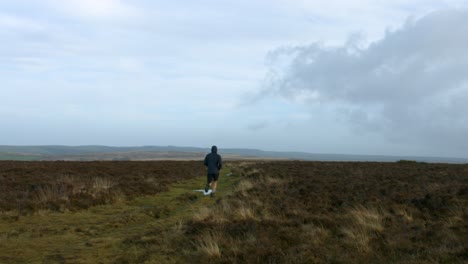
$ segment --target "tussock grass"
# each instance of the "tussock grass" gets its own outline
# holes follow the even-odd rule
[[[33,193],[34,199],[40,203],[46,203],[58,200],[68,201],[69,199],[66,186],[62,185],[54,185],[50,186],[41,186],[36,189]]]
[[[106,191],[107,191],[116,185],[116,183],[109,178],[108,178],[97,177],[92,180],[92,188],[95,192]]]
[[[328,230],[322,226],[318,226],[311,224],[305,224],[301,226],[301,228],[305,238],[309,240],[312,244],[314,246],[318,246],[323,245],[330,236],[331,234],[330,230]]]
[[[460,201],[457,200],[456,204],[453,208],[449,210],[448,214],[444,219],[446,223],[448,228],[453,229],[454,229],[461,226],[466,220],[466,218],[468,214],[468,209],[462,205]]]
[[[181,235],[183,235],[186,230],[186,226],[183,221],[179,219],[176,223],[172,228],[172,234],[176,236]]]
[[[87,184],[85,179],[72,175],[66,174],[60,176],[55,179],[55,184],[60,185],[67,186],[71,187],[71,195],[74,195],[83,192],[86,188]]]
[[[206,220],[212,215],[212,211],[210,208],[206,207],[202,207],[194,210],[193,217],[194,220],[197,221],[201,222]]]
[[[239,220],[253,220],[257,219],[255,216],[254,209],[247,204],[241,204],[240,206],[236,208],[233,214],[233,218]]]
[[[358,206],[348,211],[351,218],[350,224],[342,229],[347,238],[347,243],[358,250],[359,252],[366,253],[370,252],[372,248],[370,244],[371,241],[374,236],[375,232],[383,232],[384,228],[382,222],[382,217],[380,213],[377,209],[373,208],[367,208],[363,206]]]
[[[342,231],[345,235],[347,239],[346,242],[361,253],[369,253],[371,250],[369,243],[371,239],[371,236],[367,230],[359,226],[355,226],[357,227],[347,228],[343,228]]]
[[[378,210],[373,208],[367,208],[363,206],[359,206],[350,210],[350,215],[352,216],[355,225],[360,227],[363,229],[371,231],[382,232],[384,229],[382,222],[382,217]]]
[[[253,188],[254,187],[254,183],[250,180],[241,180],[237,185],[235,191],[244,193]]]
[[[215,258],[220,258],[221,256],[221,251],[217,241],[217,237],[219,237],[219,234],[213,233],[206,233],[201,236],[201,238],[197,241],[196,245],[197,251],[204,255],[206,257],[210,259]]]
[[[283,179],[271,177],[270,176],[266,176],[264,180],[265,184],[268,186],[277,185],[281,185],[285,183],[286,181]]]

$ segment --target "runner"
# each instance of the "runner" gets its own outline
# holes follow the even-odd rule
[[[211,153],[207,154],[204,160],[204,164],[207,168],[208,172],[207,173],[207,183],[205,187],[205,193],[208,192],[210,186],[212,187],[212,191],[210,195],[212,197],[214,197],[216,191],[217,183],[219,176],[219,172],[222,167],[222,160],[221,156],[217,153],[217,148],[216,146],[212,146],[211,151]]]

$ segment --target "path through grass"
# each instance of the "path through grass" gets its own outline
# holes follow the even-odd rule
[[[205,175],[192,180],[176,183],[166,192],[151,196],[138,197],[130,201],[123,201],[110,205],[97,206],[89,209],[76,212],[55,213],[46,211],[40,211],[34,215],[18,217],[15,213],[6,213],[0,214],[0,263],[145,263],[178,262],[174,257],[168,258],[167,254],[178,250],[165,243],[171,235],[177,233],[178,226],[200,208],[210,206],[219,199],[230,193],[233,185],[237,180],[237,176],[225,176],[230,173],[229,169],[224,169],[221,173],[218,189],[217,197],[213,199],[193,190],[203,188],[206,180]],[[157,248],[158,252],[152,252],[151,257],[147,256],[149,246]]]

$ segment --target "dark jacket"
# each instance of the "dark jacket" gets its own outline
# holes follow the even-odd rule
[[[218,174],[220,169],[222,168],[222,159],[220,155],[218,154],[217,153],[217,147],[215,146],[214,145],[211,149],[211,153],[206,155],[205,159],[204,160],[204,165],[208,167],[208,174]]]

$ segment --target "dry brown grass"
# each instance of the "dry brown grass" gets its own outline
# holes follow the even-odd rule
[[[367,208],[363,206],[359,206],[350,210],[350,215],[352,216],[355,225],[367,230],[371,232],[381,232],[384,230],[382,222],[382,215],[377,209],[373,208]]]
[[[232,213],[234,219],[239,220],[256,220],[257,218],[255,215],[254,209],[249,205],[244,203],[242,204],[241,204],[234,210],[233,215]]]
[[[277,185],[281,185],[285,183],[286,181],[284,179],[276,178],[269,176],[265,176],[264,181],[267,186]]]
[[[235,192],[236,192],[240,195],[244,196],[248,196],[248,191],[252,189],[254,187],[254,183],[250,180],[249,179],[245,179],[240,181],[235,188]]]
[[[198,252],[199,252],[205,257],[212,259],[220,258],[221,256],[221,251],[218,244],[217,240],[218,234],[212,233],[206,233],[201,236],[201,238],[197,241],[196,246]]]
[[[46,203],[59,200],[68,201],[69,199],[68,193],[65,185],[53,185],[51,186],[41,186],[37,188],[36,189],[33,194],[35,200],[36,200],[40,203]]]
[[[318,246],[323,245],[330,236],[330,230],[325,229],[323,226],[318,226],[311,224],[306,224],[301,226],[302,231],[304,235],[314,246]]]
[[[369,243],[371,239],[371,235],[367,232],[369,231],[361,227],[357,226],[356,227],[348,228],[343,228],[342,231],[346,236],[346,243],[348,243],[352,248],[356,249],[361,253],[369,253],[371,250]]]
[[[453,229],[458,227],[464,224],[466,220],[466,216],[468,215],[468,208],[462,206],[460,202],[457,202],[457,205],[449,211],[448,215],[444,219],[446,223],[448,228]]]
[[[97,177],[92,180],[92,189],[96,192],[107,191],[109,190],[117,184],[109,178]]]
[[[207,220],[212,214],[212,209],[211,209],[207,207],[200,207],[202,208],[198,208],[194,211],[193,216],[192,216],[195,221],[197,221],[201,222]]]
[[[186,228],[186,226],[182,220],[178,220],[174,226],[173,226],[171,231],[173,235],[181,235],[185,232]]]

